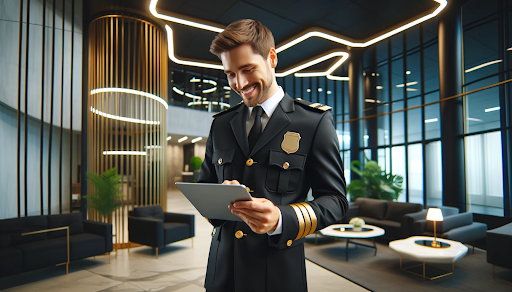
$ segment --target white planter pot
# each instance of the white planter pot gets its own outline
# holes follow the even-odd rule
[[[362,227],[357,227],[353,226],[352,230],[357,232],[362,231]]]

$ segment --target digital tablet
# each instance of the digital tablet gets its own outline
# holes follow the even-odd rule
[[[194,206],[198,210],[201,215],[210,219],[219,219],[235,221],[243,221],[241,218],[231,213],[231,211],[228,207],[228,205],[237,201],[243,201],[252,200],[252,196],[248,192],[245,186],[241,185],[228,185],[204,183],[185,183],[177,182],[176,185],[180,190]]]

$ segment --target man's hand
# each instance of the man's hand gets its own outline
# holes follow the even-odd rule
[[[270,200],[263,198],[253,198],[253,201],[239,201],[229,205],[231,212],[241,218],[255,233],[262,234],[276,229],[279,221],[280,213],[278,209]],[[235,180],[231,181],[225,180],[222,184],[230,184],[239,185],[240,183]]]

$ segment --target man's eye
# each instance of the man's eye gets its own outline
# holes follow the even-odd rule
[[[248,69],[244,70],[244,73],[249,73],[253,71],[253,68]]]
[[[229,77],[227,78],[234,78],[235,76],[235,74],[231,73],[226,75]]]

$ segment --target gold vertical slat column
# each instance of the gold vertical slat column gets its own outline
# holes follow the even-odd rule
[[[115,211],[112,217],[104,218],[91,207],[88,212],[89,219],[101,221],[112,222],[113,228],[115,248],[128,247],[127,220],[128,214],[134,207],[148,205],[165,204],[166,192],[166,148],[167,85],[166,41],[160,28],[149,22],[128,16],[108,15],[96,19],[90,24],[89,67],[89,128],[88,132],[89,142],[88,152],[90,171],[100,174],[113,167],[118,167],[118,172],[122,177],[120,191],[124,196],[121,200],[121,207]],[[89,195],[95,194],[94,186],[89,185]]]

